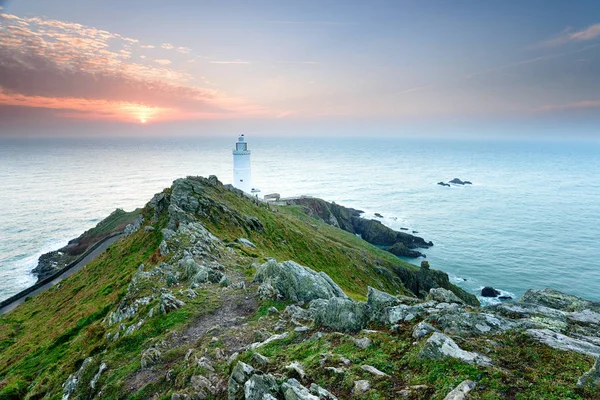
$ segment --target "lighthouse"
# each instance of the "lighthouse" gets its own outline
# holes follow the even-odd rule
[[[249,194],[252,193],[251,164],[250,160],[251,152],[248,148],[248,145],[243,134],[241,134],[238,138],[235,149],[233,151],[234,170],[233,175],[233,186]]]

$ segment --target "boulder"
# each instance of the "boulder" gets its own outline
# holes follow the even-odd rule
[[[527,329],[527,333],[536,340],[551,347],[562,350],[579,352],[580,353],[596,357],[600,357],[600,346],[589,342],[567,336],[553,331],[549,329]]]
[[[428,335],[429,333],[437,331],[437,329],[431,325],[423,321],[416,325],[414,326],[412,334],[413,338],[418,339]]]
[[[547,288],[540,290],[528,290],[519,301],[523,303],[530,303],[540,305],[559,310],[573,312],[582,311],[586,309],[597,312],[600,312],[600,303],[596,302],[591,302],[581,298],[561,292],[557,290]]]
[[[140,364],[142,368],[147,368],[153,365],[162,358],[162,353],[157,349],[152,347],[145,350],[141,353],[141,360]]]
[[[484,355],[478,353],[466,351],[460,348],[450,337],[435,331],[427,341],[420,354],[420,358],[427,359],[438,360],[450,357],[455,358],[470,364],[475,364],[485,366],[491,366],[491,359]]]
[[[171,293],[163,293],[160,297],[160,309],[163,314],[167,314],[169,312],[177,309],[185,305],[184,301],[179,300]]]
[[[466,336],[475,336],[483,334],[494,334],[501,333],[507,330],[515,328],[518,324],[508,319],[488,313],[472,313],[464,312],[456,312],[444,313],[440,316],[435,317],[438,326],[447,334]]]
[[[422,305],[418,305],[410,306],[404,304],[400,304],[400,305],[393,307],[387,309],[386,323],[392,325],[397,323],[400,321],[409,321],[421,316],[426,313],[426,309]]]
[[[492,287],[488,286],[485,286],[481,291],[481,296],[484,297],[497,297],[502,293]]]
[[[348,298],[337,284],[326,274],[322,272],[317,272],[309,268],[290,261],[279,263],[274,260],[270,260],[259,267],[255,276],[255,281],[262,283],[268,283],[273,287],[279,297],[296,301],[310,301],[315,299]]]
[[[593,367],[587,372],[580,377],[576,385],[581,388],[587,387],[600,389],[600,358],[597,358],[595,363]]]
[[[241,399],[243,394],[245,390],[244,385],[250,378],[253,374],[255,370],[251,366],[240,361],[238,361],[233,370],[229,379],[228,384],[228,400],[236,400]]]
[[[285,400],[319,400],[320,398],[312,394],[307,388],[300,384],[300,382],[293,378],[282,384],[281,389],[283,393]]]
[[[249,240],[245,238],[238,238],[236,241],[239,243],[244,245],[248,247],[255,248],[256,248],[256,245]]]
[[[321,387],[315,383],[312,383],[310,387],[310,392],[315,395],[321,400],[338,400],[337,397],[325,389]]]
[[[386,309],[400,304],[400,300],[396,297],[384,292],[380,291],[369,286],[368,289],[368,293],[367,304],[369,308],[371,315],[371,320],[383,322],[387,314]]]
[[[320,299],[315,300],[310,303],[309,309],[316,323],[328,327],[337,331],[357,331],[366,327],[369,321],[368,308],[365,302],[356,302],[348,298],[334,297],[328,300]]]
[[[299,379],[303,380],[306,374],[304,370],[304,366],[300,363],[296,361],[295,361],[284,367],[288,372],[288,376]]]
[[[372,366],[368,365],[363,365],[362,364],[361,369],[375,376],[382,377],[389,377],[389,375],[383,372]]]
[[[263,400],[272,398],[276,398],[280,388],[275,377],[269,374],[260,375],[258,374],[253,374],[244,384],[244,400]]]
[[[367,380],[357,380],[359,381],[355,381],[353,386],[352,393],[353,396],[358,396],[370,390],[370,382]]]
[[[457,296],[451,291],[443,288],[431,288],[426,300],[431,300],[436,301],[442,303],[450,303],[465,304],[464,301]]]
[[[372,342],[370,338],[366,337],[362,338],[354,338],[353,340],[356,346],[363,350],[371,346]]]
[[[455,389],[448,393],[444,400],[465,400],[468,398],[467,396],[470,391],[476,387],[476,383],[470,380],[465,380],[458,385]]]

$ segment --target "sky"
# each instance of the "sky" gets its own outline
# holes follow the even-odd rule
[[[87,0],[0,0],[0,136],[104,135],[145,136],[196,135],[243,132],[283,135],[383,135],[410,136],[571,137],[600,138],[600,0],[510,0],[493,2],[474,0],[399,0],[385,1],[281,0],[223,1]]]

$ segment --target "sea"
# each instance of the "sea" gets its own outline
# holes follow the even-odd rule
[[[365,211],[364,218],[375,218],[375,212],[382,215],[381,222],[396,230],[405,229],[434,242],[434,246],[424,251],[432,268],[447,272],[452,282],[472,293],[479,294],[482,287],[491,286],[517,299],[527,290],[549,287],[600,302],[600,142],[556,141],[456,140],[392,138],[345,138],[265,137],[246,135],[251,151],[253,183],[265,194],[276,192],[285,197],[309,195]],[[238,135],[190,138],[32,139],[0,139],[0,301],[35,283],[36,279],[30,274],[41,254],[61,247],[118,208],[132,210],[142,206],[175,179],[192,175],[216,175],[224,184],[232,181],[232,150]],[[455,178],[472,181],[472,185],[444,187],[436,183]],[[422,259],[407,259],[418,265]],[[480,299],[487,304],[498,299]]]

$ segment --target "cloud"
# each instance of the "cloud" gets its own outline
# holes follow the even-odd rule
[[[216,61],[210,61],[211,64],[250,64],[253,62],[247,61],[238,60],[226,61],[220,61],[214,60]]]
[[[144,49],[153,49],[156,47],[153,45],[142,45],[141,48]]]
[[[19,17],[14,15],[0,14],[0,105],[7,107],[28,107],[32,110],[46,109],[55,111],[55,115],[68,118],[106,118],[120,120],[156,120],[218,117],[227,118],[261,116],[269,115],[269,111],[213,89],[200,88],[197,82],[203,82],[192,75],[174,69],[171,61],[166,59],[150,60],[146,63],[131,62],[131,47],[137,40],[106,31],[73,23],[35,17]]]
[[[587,109],[596,108],[600,108],[600,100],[583,100],[581,101],[556,105],[547,105],[539,107],[534,110],[536,112],[545,112],[567,110]]]
[[[168,50],[173,49],[174,47],[174,46],[168,43],[163,43],[161,46],[161,48]]]
[[[186,47],[181,47],[181,46],[177,48],[177,51],[180,53],[185,54],[189,54],[191,51],[191,49]]]
[[[600,37],[600,23],[597,23],[586,28],[582,30],[573,32],[570,28],[565,29],[562,33],[555,37],[546,41],[542,42],[538,47],[553,47],[563,45],[572,42],[580,42],[592,40]]]
[[[278,64],[298,64],[315,65],[320,64],[319,62],[315,61],[279,61]]]
[[[333,21],[304,21],[284,20],[271,20],[266,22],[270,24],[289,25],[342,25],[342,23],[341,22]]]

